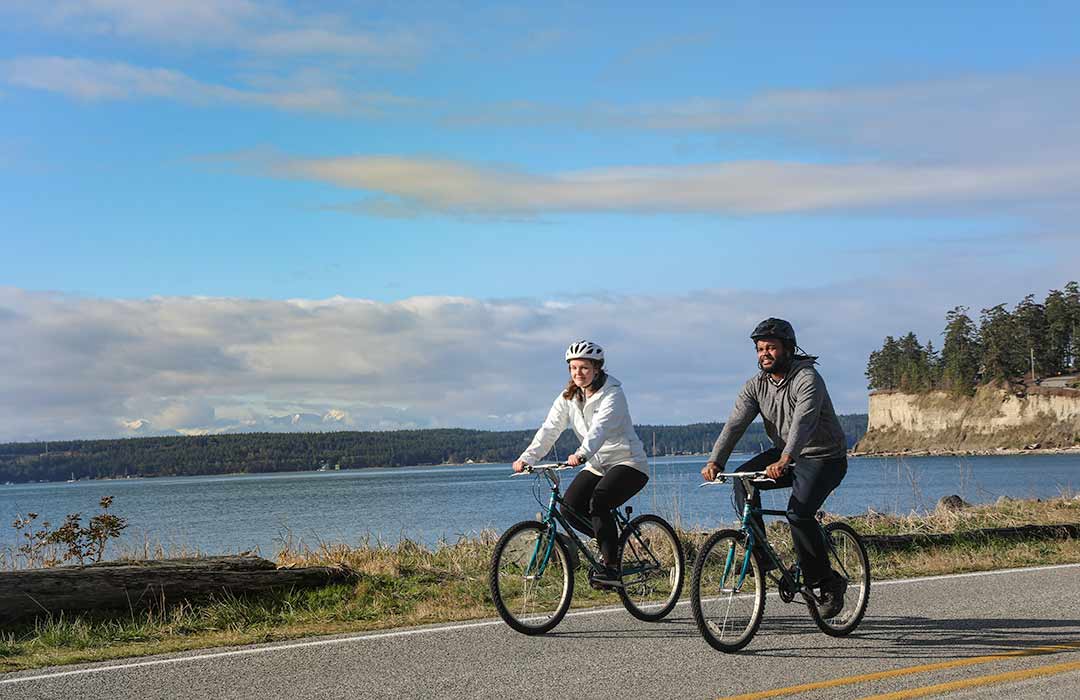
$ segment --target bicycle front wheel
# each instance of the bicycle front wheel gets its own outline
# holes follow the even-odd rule
[[[623,586],[618,592],[624,606],[636,618],[646,621],[657,621],[666,616],[677,604],[684,581],[685,559],[680,541],[671,525],[657,515],[648,514],[640,516],[631,521],[620,537],[620,567]]]
[[[566,614],[571,602],[574,581],[569,555],[564,544],[555,535],[554,529],[535,521],[522,521],[509,528],[498,541],[492,556],[489,578],[491,597],[500,616],[512,629],[527,635],[542,634],[554,628]]]
[[[754,636],[762,620],[765,603],[765,586],[760,562],[746,547],[746,534],[736,530],[722,530],[714,534],[706,541],[698,555],[691,581],[691,610],[700,633],[711,646],[723,652],[734,652],[746,646]]]
[[[824,527],[830,567],[847,580],[843,607],[837,615],[828,619],[822,618],[816,606],[812,603],[808,603],[809,611],[814,621],[822,631],[831,636],[841,637],[851,633],[860,623],[865,613],[868,603],[871,577],[869,559],[865,548],[857,533],[847,523],[833,522]]]

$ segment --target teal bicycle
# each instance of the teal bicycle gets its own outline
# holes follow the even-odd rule
[[[835,617],[823,618],[818,609],[819,595],[804,583],[798,565],[786,566],[769,542],[765,532],[755,532],[753,515],[786,516],[786,511],[754,508],[752,503],[756,481],[768,479],[765,472],[720,473],[714,481],[702,485],[733,483],[736,478],[743,480],[747,494],[739,529],[720,530],[708,538],[698,555],[691,580],[691,607],[694,619],[701,634],[713,648],[726,652],[734,652],[746,646],[754,636],[763,618],[768,582],[775,583],[780,600],[790,604],[798,595],[804,600],[815,623],[826,634],[839,637],[849,634],[859,625],[867,609],[870,587],[870,565],[865,547],[857,533],[847,523],[837,522],[821,525],[821,512],[816,519],[826,541],[830,566],[847,580],[843,608]],[[764,552],[768,561],[763,561],[754,548]]]
[[[520,522],[510,527],[498,540],[492,556],[489,577],[491,597],[500,616],[512,629],[527,635],[537,635],[551,630],[561,621],[570,607],[575,583],[575,573],[583,557],[592,571],[603,570],[598,555],[580,539],[561,512],[564,507],[579,518],[564,502],[560,493],[559,472],[573,467],[563,464],[545,464],[528,467],[521,475],[534,474],[534,493],[539,504],[544,505],[543,490],[550,491],[545,510],[536,520]],[[647,514],[631,519],[632,507],[613,510],[619,530],[619,565],[621,585],[615,588],[624,606],[634,617],[646,621],[656,621],[667,615],[676,605],[683,586],[685,562],[682,545],[672,526],[657,515]]]

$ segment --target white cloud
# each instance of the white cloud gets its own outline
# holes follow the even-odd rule
[[[268,107],[279,110],[375,116],[395,111],[412,104],[409,99],[385,94],[346,92],[332,86],[304,81],[279,81],[277,88],[236,87],[199,81],[179,71],[163,68],[146,68],[125,63],[51,56],[17,58],[0,64],[0,76],[11,85],[62,94],[73,98],[92,101],[154,99],[167,99],[195,105],[233,104]]]
[[[719,99],[706,93],[662,102],[618,104],[599,102],[574,105],[557,105],[528,99],[457,107],[444,113],[448,123],[478,126],[501,125],[532,126],[569,125],[594,130],[635,129],[712,134],[759,134],[788,143],[845,147],[917,161],[960,156],[992,161],[1006,155],[1052,152],[1065,147],[1073,153],[1080,151],[1080,125],[1071,117],[1080,107],[1080,82],[1076,80],[1077,66],[1022,72],[961,75],[941,79],[818,89],[782,89],[759,92],[744,98]]]
[[[233,161],[270,175],[322,182],[373,195],[353,208],[363,213],[386,214],[388,206],[402,211],[500,215],[525,215],[552,212],[610,212],[668,213],[692,212],[754,214],[885,208],[900,206],[949,207],[1074,196],[1080,188],[1080,163],[1071,159],[988,165],[928,165],[885,163],[824,164],[765,161],[716,162],[691,165],[628,166],[542,174],[460,161],[382,156],[304,158],[236,156]]]
[[[188,48],[197,46],[222,48],[260,54],[317,55],[340,57],[409,59],[425,51],[423,42],[415,33],[402,29],[373,26],[360,29],[341,16],[313,13],[297,14],[280,2],[254,2],[247,0],[62,0],[48,3],[27,3],[13,10],[42,26],[76,35],[117,37],[160,45]]]
[[[747,333],[760,318],[776,314],[794,321],[804,348],[822,355],[822,370],[839,411],[865,410],[864,362],[885,335],[915,330],[923,340],[937,340],[947,306],[1016,300],[1032,290],[1030,270],[1018,269],[991,275],[973,265],[971,273],[952,268],[932,278],[909,273],[923,266],[905,260],[902,275],[822,288],[807,287],[784,292],[715,290],[675,297],[620,296],[542,301],[490,301],[453,297],[423,297],[388,303],[343,298],[285,301],[200,298],[101,299],[0,288],[0,336],[17,340],[0,347],[0,441],[165,433],[211,433],[254,430],[386,429],[416,427],[533,428],[565,380],[562,353],[567,342],[586,336],[606,345],[611,372],[624,381],[637,422],[676,424],[724,418],[739,387],[755,368]]]

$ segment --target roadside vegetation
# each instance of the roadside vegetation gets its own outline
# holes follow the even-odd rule
[[[327,543],[313,547],[286,541],[277,559],[280,566],[334,566],[350,572],[350,582],[305,590],[286,590],[254,597],[219,596],[209,600],[123,614],[62,615],[0,630],[0,672],[210,647],[226,646],[453,621],[495,617],[487,590],[488,561],[498,533],[490,533],[429,549],[409,540],[390,545],[371,540],[352,546]],[[1003,540],[974,535],[947,546],[916,546],[888,552],[870,551],[874,578],[883,579],[1050,564],[1080,562],[1080,541],[1072,539]],[[873,513],[846,519],[862,534],[941,533],[1035,524],[1080,524],[1080,500],[1071,496],[1045,501],[1016,501],[1003,499],[996,504],[920,515],[895,516]],[[579,570],[574,593],[575,608],[619,604],[616,595],[592,590]],[[709,533],[681,532],[690,558]],[[773,543],[790,548],[790,538],[783,523],[774,523],[770,533]]]

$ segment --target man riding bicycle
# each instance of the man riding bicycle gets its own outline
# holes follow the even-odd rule
[[[847,472],[846,441],[824,382],[814,366],[818,358],[800,353],[793,327],[784,319],[768,318],[757,325],[752,334],[760,371],[744,385],[701,473],[710,482],[722,471],[736,444],[752,421],[760,414],[773,447],[739,466],[736,471],[765,471],[775,483],[759,483],[751,503],[760,508],[759,490],[792,487],[786,513],[791,529],[795,552],[808,587],[821,589],[819,612],[824,619],[834,617],[843,609],[846,580],[829,567],[826,541],[815,521],[816,513],[828,496],[841,482]],[[742,512],[746,499],[746,491],[741,481],[734,484],[738,510]],[[758,537],[763,539],[765,531],[762,517],[758,514],[752,521]],[[770,567],[770,559],[762,554],[760,558],[765,568]]]

